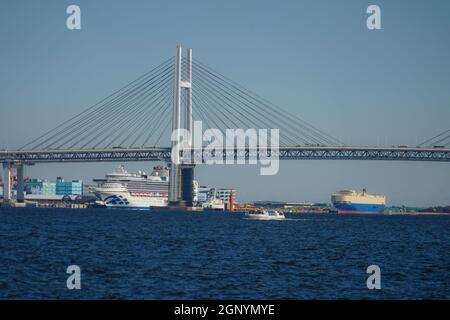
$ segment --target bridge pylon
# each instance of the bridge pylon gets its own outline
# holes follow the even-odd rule
[[[179,44],[176,49],[175,62],[174,98],[172,124],[172,133],[177,132],[176,140],[172,140],[172,150],[174,150],[176,145],[180,145],[181,137],[179,131],[182,127],[192,133],[192,49],[187,49],[186,62],[186,71],[183,75],[182,60],[183,55],[182,48]],[[172,162],[170,166],[169,195],[169,206],[192,206],[192,188],[194,173],[194,166],[190,164],[188,165],[180,164],[180,155],[175,153],[172,157]],[[192,146],[192,135],[187,143]],[[185,103],[182,109],[181,103],[183,99]],[[180,121],[183,115],[184,120]]]
[[[21,162],[17,162],[11,161],[13,162],[3,162],[2,167],[3,165],[3,201],[6,205],[11,203],[13,199],[12,194],[12,187],[11,180],[13,176],[13,169],[16,168],[17,192],[15,201],[18,203],[24,203],[25,199],[24,186],[24,168],[25,164]]]

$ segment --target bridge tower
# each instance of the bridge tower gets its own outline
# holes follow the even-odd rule
[[[173,109],[172,128],[172,132],[182,128],[182,127],[192,133],[192,49],[187,49],[186,66],[186,74],[182,73],[182,48],[179,44],[176,49],[175,62],[174,100]],[[180,164],[180,155],[176,153],[173,157],[170,170],[169,191],[169,204],[172,206],[192,206],[192,187],[194,175],[194,164]],[[178,134],[175,141],[172,141],[172,150],[174,150],[175,145],[180,143],[181,139],[180,133]],[[192,136],[189,136],[188,145],[192,146]],[[185,102],[182,111],[181,106],[182,99]],[[184,120],[182,124],[181,117],[183,113]]]

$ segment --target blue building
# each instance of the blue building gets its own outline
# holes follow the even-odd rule
[[[82,195],[83,193],[83,182],[80,180],[65,181],[63,178],[59,177],[56,180],[56,194],[59,195]]]
[[[28,194],[52,195],[56,195],[56,183],[52,181],[40,179],[30,179],[29,181],[25,183],[24,188],[25,186],[25,192]]]

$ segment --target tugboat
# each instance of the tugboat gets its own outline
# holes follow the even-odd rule
[[[280,211],[274,210],[259,210],[252,213],[249,212],[245,214],[247,218],[257,220],[281,220],[285,219],[284,213]]]

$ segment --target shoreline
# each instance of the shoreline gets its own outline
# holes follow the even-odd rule
[[[36,205],[36,203],[13,203],[5,204],[0,201],[0,208],[28,209],[32,208],[41,209],[95,209],[112,211],[117,210],[134,210],[129,208],[117,209],[109,209],[105,207],[95,207],[84,204],[71,204],[59,203],[45,204],[43,203]],[[381,213],[375,213],[365,214],[356,212],[348,215],[360,215],[369,216],[373,215],[380,216],[400,216],[404,215],[417,216],[450,216],[450,212],[418,211],[412,211],[402,212],[394,211],[390,212],[388,211]],[[307,211],[309,210],[294,211],[284,210],[284,208],[274,208],[274,210],[278,210],[288,214],[297,216],[298,215],[312,214],[317,215],[345,215],[333,212],[330,210],[315,210]],[[149,208],[148,211],[176,211],[197,212],[197,210],[182,208],[177,209],[173,208],[169,209],[165,208]],[[251,210],[245,210],[233,209],[235,210],[212,211],[206,210],[202,210],[202,212],[220,212],[233,214],[234,213],[243,213],[247,211],[253,211]]]

